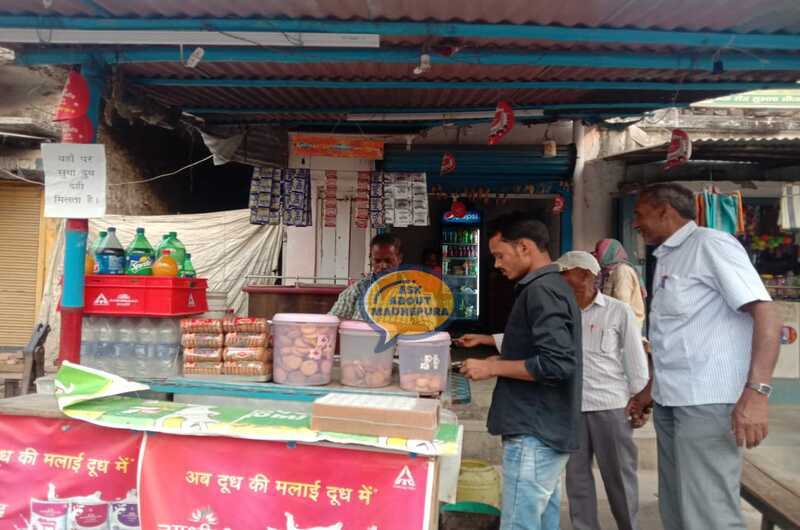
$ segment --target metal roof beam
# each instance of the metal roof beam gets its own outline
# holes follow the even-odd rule
[[[747,91],[763,89],[796,89],[800,87],[796,82],[684,82],[622,82],[600,81],[429,81],[395,80],[369,81],[353,80],[339,81],[308,79],[256,79],[210,78],[181,79],[171,78],[127,78],[128,82],[146,86],[265,88],[309,88],[332,89],[511,89],[556,89],[593,90],[680,91]]]
[[[412,114],[475,112],[495,112],[495,107],[422,108],[326,108],[290,109],[274,107],[231,108],[217,107],[183,107],[183,112],[194,114],[281,114],[286,115],[301,114],[335,114],[339,115],[352,114],[399,114],[403,115]],[[604,103],[583,103],[551,104],[513,107],[515,111],[530,111],[541,110],[545,112],[570,111],[593,110],[602,111],[621,110],[626,111],[636,110],[642,112],[671,107],[685,107],[689,104],[666,102],[636,102],[622,103],[614,102]]]
[[[239,121],[223,120],[206,122],[211,126],[277,126],[292,127],[311,126],[343,128],[384,129],[400,128],[421,129],[444,126],[450,123],[461,126],[488,123],[490,119],[471,119],[463,120],[455,119],[443,121],[397,122],[351,122],[340,120],[273,120]],[[521,119],[517,122],[523,125],[551,122],[558,118],[565,119],[599,120],[622,116],[638,116],[642,113],[570,113],[570,114]]]
[[[114,15],[105,8],[98,4],[96,0],[80,0],[81,4],[92,12],[96,16],[108,17],[112,17]],[[38,18],[36,17],[25,17],[28,18]]]
[[[523,50],[466,49],[453,56],[432,55],[432,65],[501,65],[557,66],[586,68],[657,69],[697,71],[712,71],[715,60],[711,53],[701,55],[673,54],[668,55],[632,53],[543,52],[535,53]],[[286,48],[282,49],[225,47],[221,48],[207,47],[201,62],[272,62],[288,64],[327,63],[358,63],[367,62],[391,64],[418,64],[420,55],[419,48],[333,49]],[[17,56],[17,63],[22,65],[77,64],[96,57],[109,64],[160,62],[183,62],[179,46],[169,47],[141,47],[112,50],[107,47],[56,48],[40,50],[22,50]],[[726,71],[749,70],[772,71],[781,70],[800,70],[800,55],[782,54],[762,54],[757,56],[731,52],[721,57]]]
[[[119,18],[0,16],[0,28],[48,28],[103,30],[200,30],[234,32],[266,31],[337,33],[371,33],[387,36],[436,37],[535,40],[569,42],[585,42],[692,47],[775,50],[800,50],[800,35],[723,32],[705,32],[646,29],[566,27],[560,26],[441,22],[351,21],[303,19],[170,18]],[[100,15],[108,16],[108,11],[101,7]],[[85,4],[90,3],[98,7],[93,0],[82,0]]]

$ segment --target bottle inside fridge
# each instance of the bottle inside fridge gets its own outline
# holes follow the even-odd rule
[[[444,278],[454,295],[454,320],[474,321],[480,319],[480,230],[481,218],[478,211],[468,211],[464,217],[459,218],[443,216],[442,221],[442,266]]]

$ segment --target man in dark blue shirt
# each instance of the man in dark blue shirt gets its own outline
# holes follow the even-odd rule
[[[503,498],[501,530],[558,530],[560,514],[560,477],[570,453],[577,449],[577,427],[580,416],[582,368],[581,316],[572,290],[560,275],[558,267],[552,263],[548,251],[549,235],[543,223],[516,213],[502,216],[489,225],[489,247],[498,270],[511,280],[516,280],[515,301],[506,326],[500,356],[467,360],[461,370],[471,380],[497,379],[487,423],[489,432],[503,437]]]

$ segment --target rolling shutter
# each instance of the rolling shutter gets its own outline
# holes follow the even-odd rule
[[[0,349],[24,346],[31,337],[37,307],[37,273],[38,269],[42,190],[41,186],[0,182]]]

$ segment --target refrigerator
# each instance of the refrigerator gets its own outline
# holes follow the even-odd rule
[[[480,320],[480,236],[481,216],[479,212],[470,210],[462,217],[454,217],[450,212],[446,212],[442,219],[442,272],[444,281],[450,288],[454,295],[454,312],[452,320],[459,321],[474,322]]]

